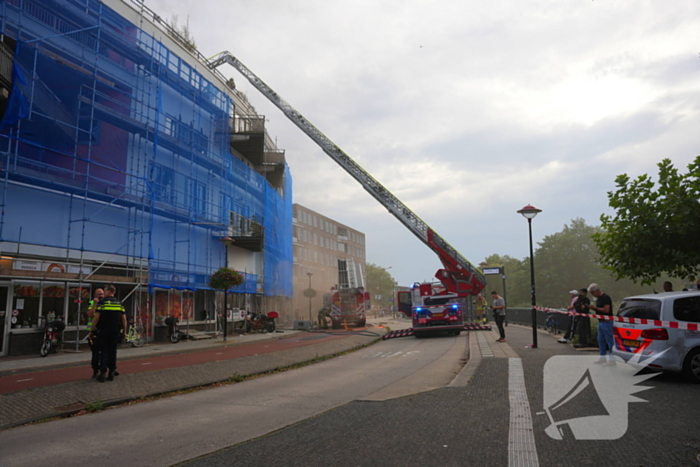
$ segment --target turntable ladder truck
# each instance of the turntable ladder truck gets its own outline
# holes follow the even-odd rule
[[[229,52],[223,52],[209,59],[208,66],[213,69],[225,64],[231,65],[239,72],[259,91],[275,105],[308,136],[320,146],[322,150],[362,185],[364,189],[380,203],[419,239],[437,254],[444,268],[437,271],[435,277],[445,286],[441,295],[453,295],[459,297],[478,294],[485,286],[485,276],[419,217],[303,116],[241,62]]]

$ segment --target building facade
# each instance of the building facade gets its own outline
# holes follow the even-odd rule
[[[223,295],[208,288],[209,276],[224,265],[242,272],[244,283],[230,292],[230,307],[290,313],[292,292],[292,201],[291,178],[283,150],[278,149],[265,129],[265,120],[220,72],[209,68],[202,54],[139,0],[5,0],[0,5],[2,42],[0,46],[0,298],[0,355],[38,351],[42,319],[65,317],[68,335],[80,341],[85,332],[85,308],[95,288],[113,283],[132,318],[143,322],[151,340],[156,338],[166,315],[213,327],[216,313],[222,312]]]
[[[295,319],[316,321],[318,311],[324,306],[324,294],[328,294],[339,282],[339,261],[345,264],[354,264],[358,273],[358,283],[363,286],[366,282],[366,259],[365,234],[298,204],[293,204],[294,297],[293,304]],[[303,293],[310,288],[316,292],[315,297],[308,297]]]

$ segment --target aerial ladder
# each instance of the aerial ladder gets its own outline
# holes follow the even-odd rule
[[[311,123],[294,108],[229,52],[224,51],[208,60],[208,66],[213,69],[227,63],[237,70],[259,91],[275,105],[328,155],[361,184],[363,188],[379,202],[417,237],[437,254],[444,268],[437,271],[435,276],[445,287],[447,292],[456,294],[461,297],[477,294],[482,291],[486,283],[484,275],[420,218]]]

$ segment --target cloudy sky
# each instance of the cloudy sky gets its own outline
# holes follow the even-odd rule
[[[700,151],[700,3],[696,0],[557,0],[485,1],[464,0],[352,0],[147,0],[147,6],[165,18],[177,11],[181,25],[187,18],[198,49],[207,57],[228,49],[475,265],[493,253],[523,258],[528,255],[527,223],[516,211],[528,203],[544,210],[533,222],[534,241],[559,231],[576,216],[598,226],[601,213],[610,213],[606,195],[618,174],[656,173],[656,162],[668,157],[682,170]],[[429,279],[440,266],[437,256],[418,240],[231,67],[219,69],[234,80],[268,122],[267,129],[285,151],[293,175],[294,201],[366,233],[368,261],[387,268],[402,285]]]

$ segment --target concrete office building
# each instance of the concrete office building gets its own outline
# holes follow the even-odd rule
[[[330,292],[331,288],[338,284],[338,260],[345,261],[351,260],[357,265],[362,277],[362,284],[366,284],[366,259],[365,234],[298,204],[293,204],[293,244],[294,258],[293,275],[294,293],[293,304],[295,319],[308,320],[310,307],[312,320],[316,321],[318,310],[324,306],[323,295]],[[318,293],[311,300],[304,296],[304,291],[310,287]]]

